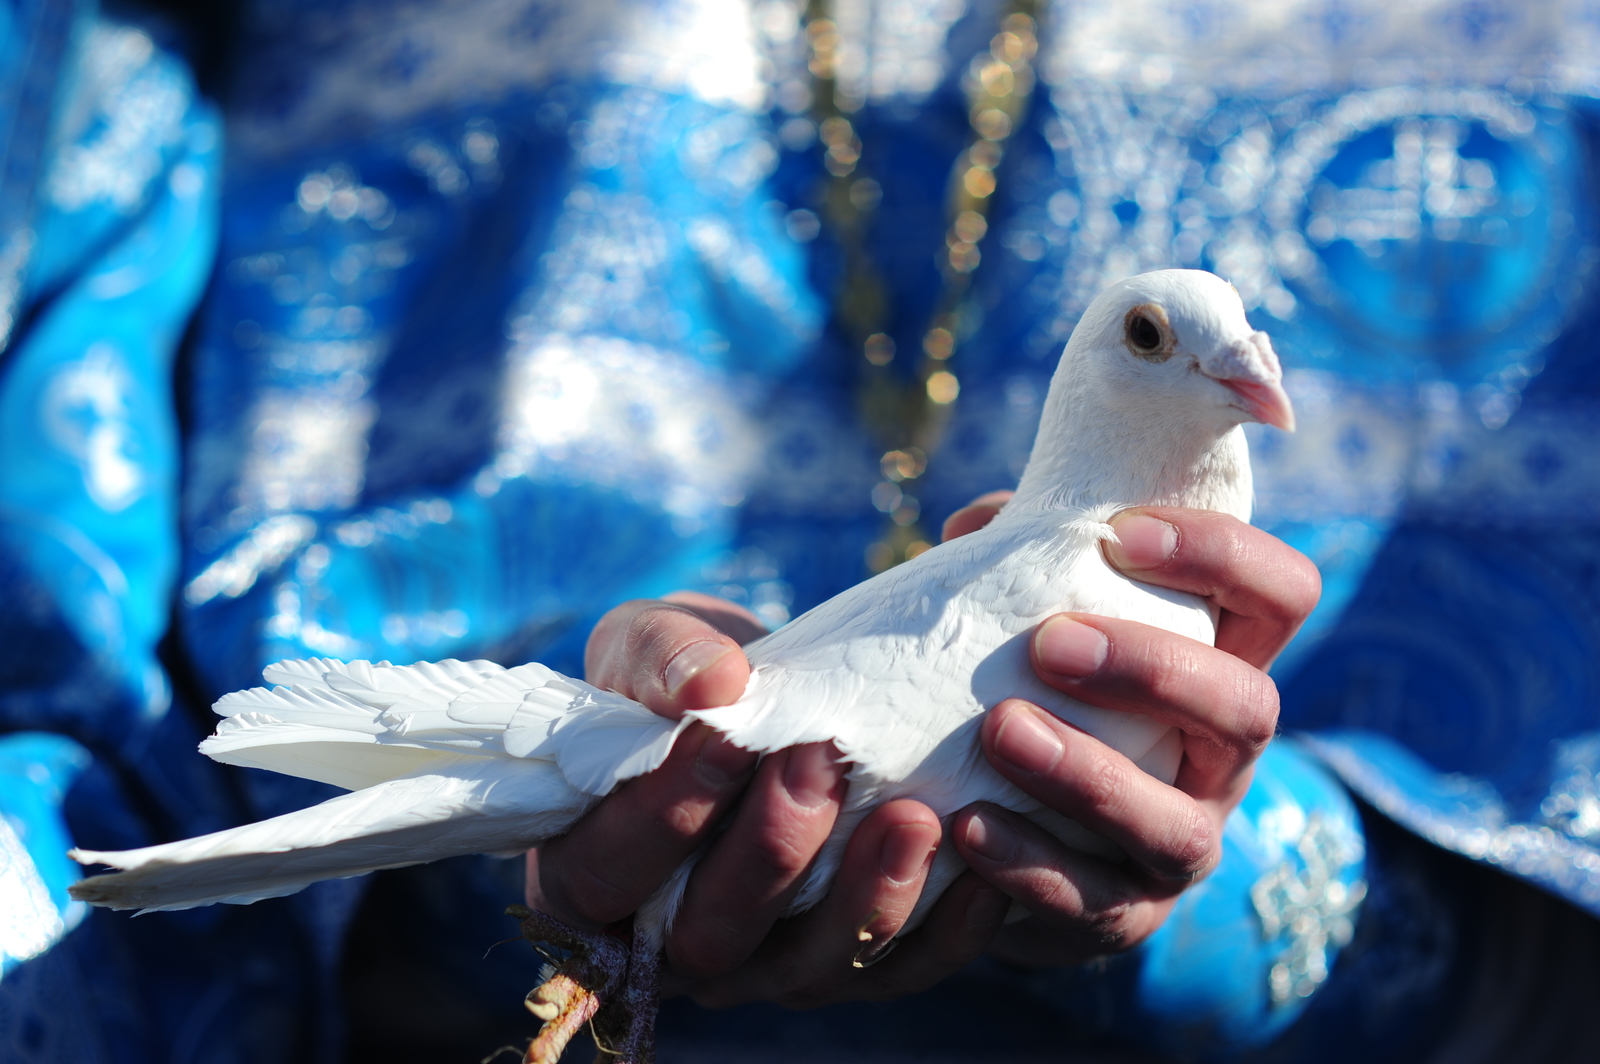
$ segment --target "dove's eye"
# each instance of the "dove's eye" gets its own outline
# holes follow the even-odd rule
[[[1160,346],[1160,336],[1159,329],[1146,317],[1139,315],[1133,318],[1128,327],[1129,340],[1141,351],[1147,350],[1152,351]]]
[[[1165,361],[1172,353],[1164,314],[1159,307],[1152,305],[1142,305],[1131,308],[1125,319],[1125,338],[1130,351],[1139,358],[1154,362]]]

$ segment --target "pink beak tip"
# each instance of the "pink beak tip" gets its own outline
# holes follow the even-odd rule
[[[1290,399],[1280,383],[1276,382],[1267,383],[1236,378],[1219,381],[1243,399],[1245,409],[1252,419],[1290,433],[1296,430],[1296,419]]]

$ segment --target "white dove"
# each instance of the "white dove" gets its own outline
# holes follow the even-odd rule
[[[915,798],[945,818],[975,801],[989,801],[1025,814],[1076,848],[1106,852],[1112,845],[1037,803],[993,770],[981,754],[978,731],[985,711],[1012,695],[1042,706],[1094,734],[1169,784],[1180,766],[1181,736],[1163,723],[1080,704],[1038,681],[1029,665],[1027,641],[1036,624],[1064,610],[1136,620],[1212,643],[1216,618],[1201,598],[1132,581],[1106,564],[1099,545],[1115,535],[1105,521],[1129,505],[1169,505],[1214,509],[1248,521],[1253,487],[1242,422],[1294,427],[1279,363],[1266,334],[1252,329],[1234,287],[1207,272],[1168,269],[1111,285],[1083,314],[1054,374],[1032,455],[1014,497],[990,524],[852,588],[746,648],[753,672],[739,701],[669,722],[630,700],[530,663],[510,669],[484,661],[397,666],[318,659],[278,663],[263,672],[272,687],[228,694],[214,708],[224,719],[200,750],[222,763],[270,769],[349,788],[351,792],[304,810],[194,839],[123,852],[73,851],[76,860],[122,870],[77,882],[72,895],[95,905],[160,910],[288,895],[316,881],[477,852],[516,853],[565,831],[618,783],[658,767],[689,722],[701,720],[743,748],[763,752],[831,740],[850,763],[847,801],[790,912],[805,911],[826,895],[851,831],[870,810],[895,798]],[[628,1015],[617,1035],[624,1060],[651,1056],[656,964],[665,927],[678,906],[692,859],[636,914],[631,962],[616,940],[576,937],[542,914],[527,912],[523,930],[533,938],[586,945],[530,998],[530,1008],[548,1022],[526,1059],[548,1061],[616,990]],[[962,867],[947,841],[906,928],[913,928]]]

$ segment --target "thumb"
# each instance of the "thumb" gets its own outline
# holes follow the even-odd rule
[[[1007,501],[1014,495],[1013,491],[1001,490],[987,493],[948,517],[942,526],[941,542],[946,542],[974,532],[986,526],[996,516]]]
[[[748,684],[750,669],[739,643],[698,614],[684,607],[657,600],[633,600],[608,611],[591,633],[584,658],[588,682],[633,699],[660,715],[676,721],[688,710],[727,705],[739,699]]]

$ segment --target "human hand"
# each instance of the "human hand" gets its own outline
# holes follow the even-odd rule
[[[739,801],[729,823],[696,864],[665,946],[667,990],[738,966],[756,949],[798,890],[806,871],[831,830],[845,791],[844,766],[830,744],[813,744],[774,753],[757,764],[757,756],[723,741],[702,725],[686,730],[660,769],[620,786],[567,833],[529,853],[528,905],[590,930],[621,919],[638,909]],[[708,596],[681,592],[663,601],[633,601],[613,609],[597,624],[586,650],[589,681],[633,698],[674,720],[688,710],[730,704],[744,692],[750,669],[739,645],[764,631],[747,610]],[[882,850],[894,894],[872,928],[884,941],[899,929],[891,914],[914,903],[940,830],[936,817],[914,802],[879,810],[853,841],[851,853]],[[849,930],[850,951],[855,949],[856,916]]]
[[[1308,558],[1262,531],[1220,513],[1172,508],[1135,508],[1112,518],[1121,543],[1105,545],[1110,564],[1135,580],[1201,595],[1219,610],[1216,647],[1135,622],[1077,614],[1061,614],[1039,625],[1030,648],[1035,670],[1046,683],[1093,706],[1144,714],[1177,727],[1183,735],[1183,759],[1174,786],[1165,785],[1089,734],[1017,698],[991,709],[980,734],[990,764],[1032,797],[1122,846],[1129,859],[1117,864],[1072,850],[1018,814],[984,803],[961,811],[952,822],[953,839],[969,867],[1027,908],[1031,918],[1002,930],[993,952],[1018,963],[1055,964],[1078,962],[1138,945],[1162,924],[1183,889],[1209,872],[1219,860],[1223,823],[1248,790],[1255,761],[1277,728],[1278,692],[1265,670],[1296,632],[1320,596],[1320,576]],[[1009,495],[997,492],[954,514],[946,526],[947,538],[973,531],[990,521]]]
[[[685,732],[662,767],[617,789],[566,834],[529,853],[528,905],[590,930],[632,914],[739,801],[730,823],[697,863],[666,943],[665,992],[691,991],[706,1004],[760,997],[815,1005],[838,997],[890,998],[930,986],[975,958],[999,926],[1010,901],[1001,892],[967,873],[946,891],[917,938],[870,967],[853,967],[893,940],[921,893],[942,828],[932,810],[914,801],[889,802],[858,825],[846,848],[837,885],[820,905],[770,934],[831,830],[844,794],[844,766],[829,743],[778,751],[761,762],[698,725]],[[585,657],[589,681],[624,694],[675,720],[689,709],[729,704],[743,694],[750,668],[738,645],[763,633],[752,614],[710,596],[679,592],[664,601],[629,601],[606,614],[591,636]]]
[[[631,915],[693,851],[747,786],[757,765],[757,755],[727,743],[698,723],[680,735],[665,763],[659,769],[619,786],[565,834],[528,852],[527,904],[574,925],[593,930]],[[586,647],[585,666],[589,682],[633,698],[668,719],[680,719],[687,710],[725,705],[737,699],[748,683],[749,667],[740,646],[765,632],[754,616],[736,605],[696,593],[680,593],[663,600],[633,600],[609,610],[592,631]]]
[[[997,769],[1036,799],[1120,844],[1130,859],[1118,864],[1072,850],[1020,815],[983,803],[958,812],[951,825],[954,842],[970,866],[892,956],[867,970],[847,968],[857,921],[877,913],[891,935],[919,895],[925,870],[908,882],[867,858],[883,817],[905,831],[919,823],[929,844],[937,840],[932,810],[905,800],[879,809],[856,830],[829,896],[816,909],[780,925],[749,962],[692,988],[696,999],[715,1006],[764,999],[799,1007],[849,999],[886,999],[930,986],[974,958],[994,934],[993,951],[1019,963],[1062,965],[1133,947],[1159,927],[1182,890],[1216,865],[1223,821],[1247,791],[1253,764],[1276,728],[1277,691],[1263,670],[1287,643],[1316,602],[1321,580],[1310,561],[1277,540],[1226,515],[1181,509],[1128,510],[1114,519],[1122,543],[1107,550],[1108,562],[1136,579],[1202,595],[1219,609],[1217,648],[1138,623],[1066,614],[1048,620],[1036,631],[1032,652],[1035,669],[1044,681],[1090,704],[1151,715],[1182,730],[1185,754],[1174,787],[1163,784],[1093,737],[1018,699],[1006,700],[990,712],[981,733],[985,752]],[[951,516],[943,531],[946,541],[986,526],[1011,495],[997,491]],[[999,927],[1013,898],[1033,914],[1023,923]]]
[[[698,866],[668,946],[669,986],[715,1006],[762,998],[802,1006],[849,998],[884,999],[930,986],[977,955],[998,928],[1012,896],[1037,915],[1003,932],[998,951],[1014,961],[1064,963],[1131,947],[1159,927],[1179,892],[1215,864],[1222,821],[1248,788],[1250,769],[1276,724],[1276,690],[1260,670],[1287,642],[1316,601],[1319,579],[1309,562],[1286,546],[1231,518],[1194,511],[1141,511],[1170,523],[1133,523],[1135,510],[1116,518],[1124,546],[1108,560],[1138,579],[1200,593],[1219,607],[1218,649],[1131,622],[1083,618],[1108,641],[1100,668],[1078,680],[1064,672],[1059,617],[1041,626],[1034,643],[1034,664],[1046,681],[1092,704],[1141,712],[1175,723],[1185,734],[1185,756],[1175,788],[1162,785],[1089,736],[1043,713],[1039,723],[1061,737],[1062,755],[1043,771],[1003,758],[1036,711],[1014,699],[994,708],[982,731],[985,751],[1007,777],[1052,806],[1121,843],[1134,860],[1121,866],[1072,851],[1021,818],[988,805],[961,811],[953,825],[957,844],[973,869],[949,888],[924,923],[892,956],[869,968],[847,967],[864,929],[878,945],[892,939],[919,895],[940,829],[932,811],[912,801],[889,803],[857,826],[827,900],[765,938],[832,825],[839,800],[795,801],[786,759],[802,758],[800,776],[814,770],[822,782],[843,775],[825,747],[769,757],[754,800]],[[735,801],[743,776],[730,775],[713,787],[694,775],[695,754],[675,751],[666,766],[607,799],[573,834],[546,847],[559,859],[530,867],[530,904],[542,878],[550,898],[579,898],[591,924],[619,919],[649,895]],[[661,603],[630,603],[609,614],[590,643],[590,675],[669,715],[738,698],[749,666],[725,644],[705,610],[730,607],[699,595],[668,615]],[[955,514],[946,525],[946,539],[982,528],[1009,496],[998,492]],[[696,656],[713,662],[679,690],[664,679],[678,652],[699,641],[719,645]],[[1008,835],[1017,845],[997,860],[977,850]],[[740,752],[713,740],[707,751],[736,763]],[[679,749],[698,751],[707,737],[691,730]],[[543,906],[559,915],[575,907],[558,901]]]

